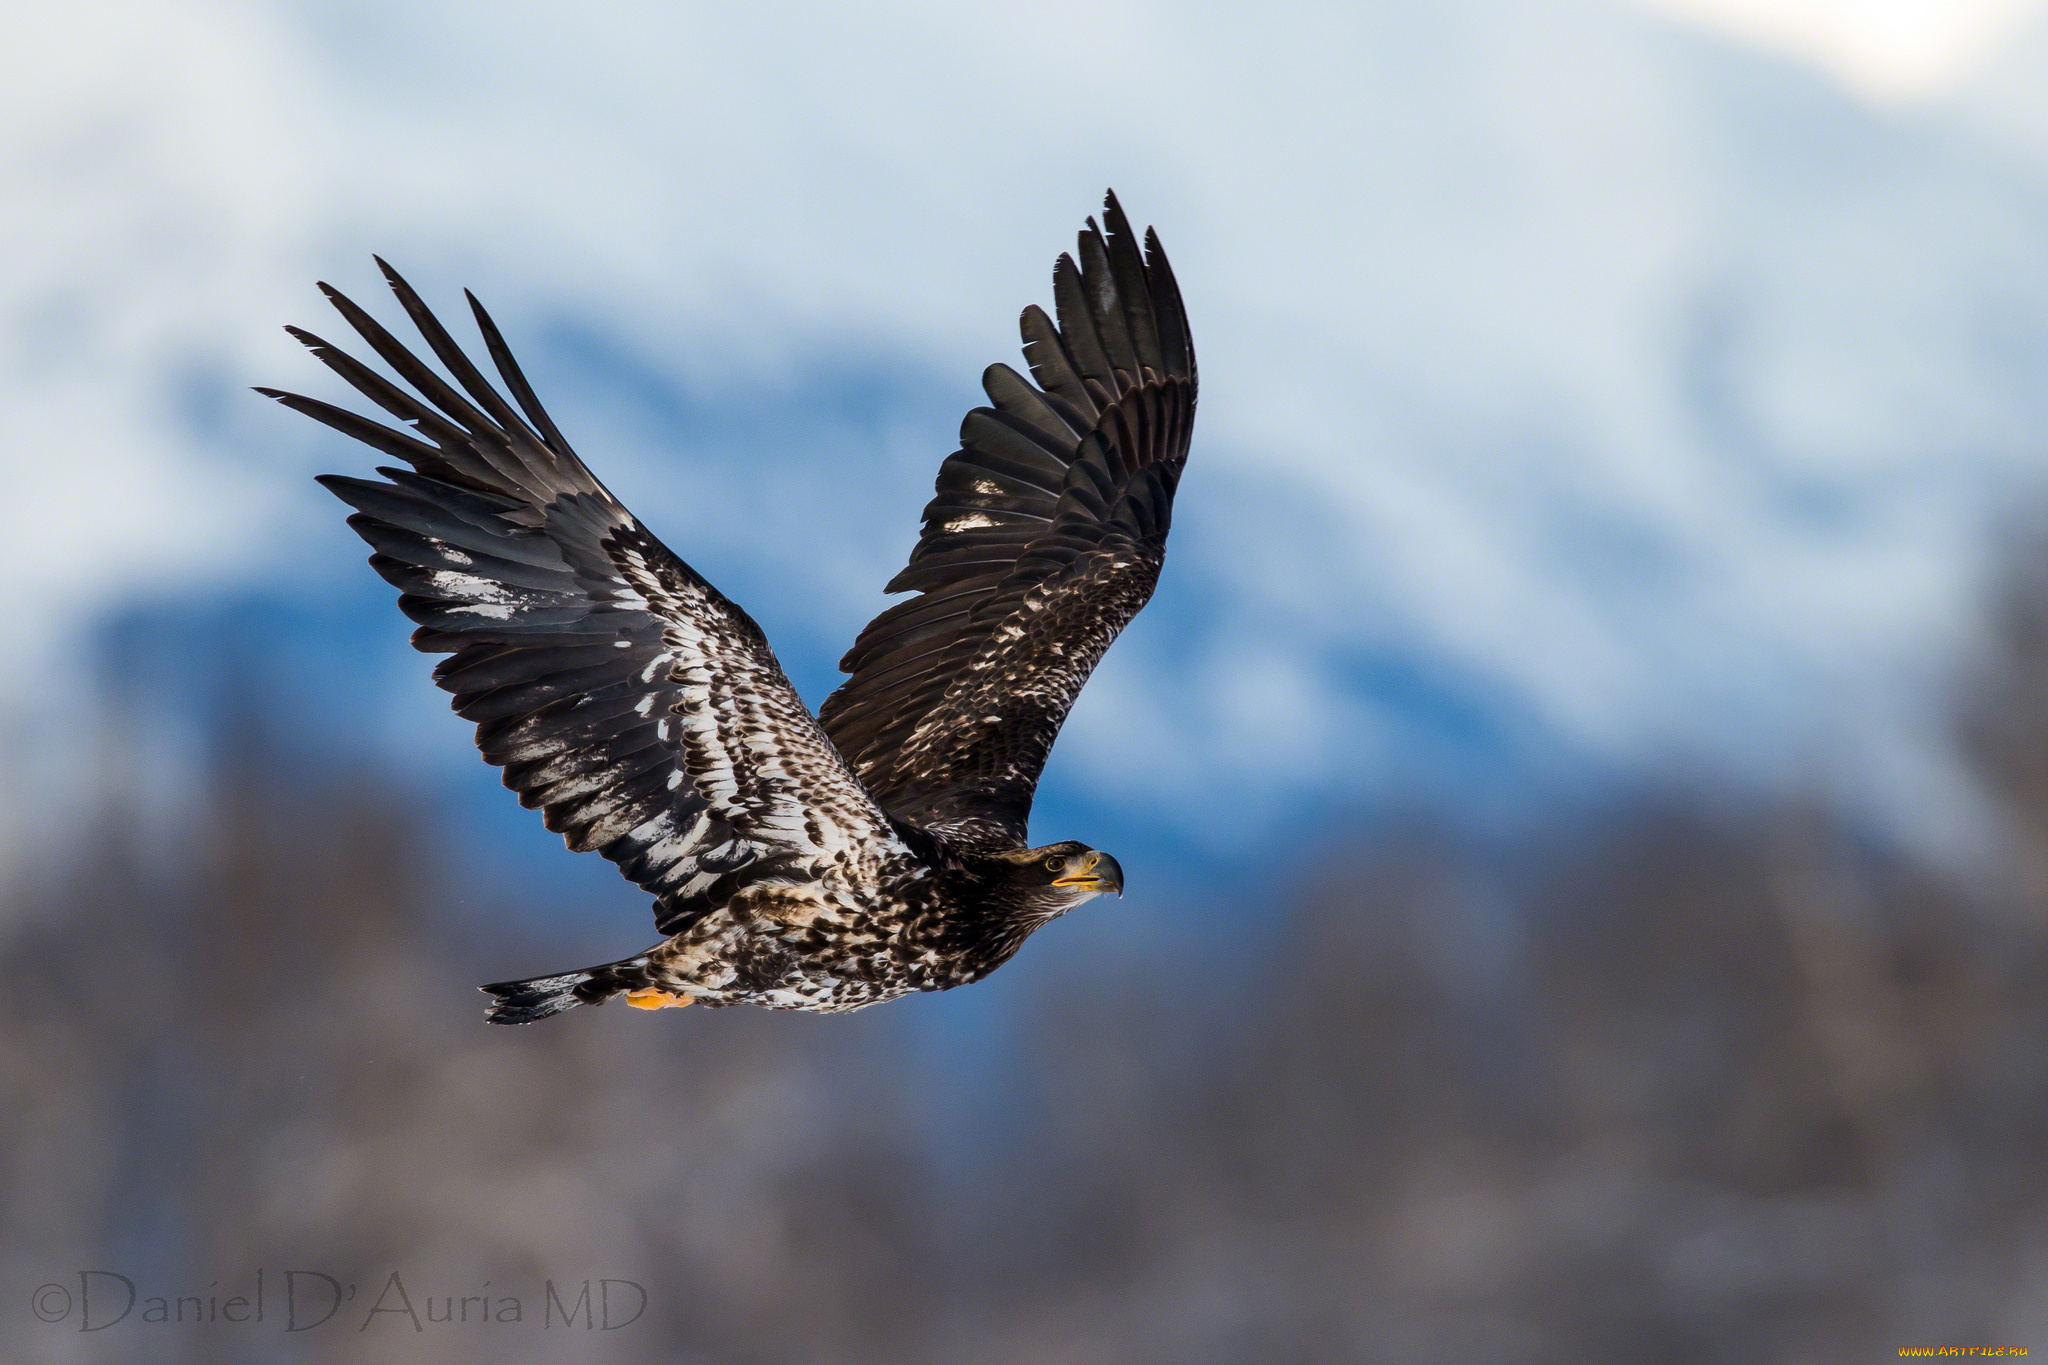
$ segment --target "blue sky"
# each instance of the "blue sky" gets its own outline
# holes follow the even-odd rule
[[[987,362],[1016,359],[1015,319],[1106,184],[1162,233],[1184,284],[1204,366],[1202,416],[1162,593],[1084,695],[1050,777],[1066,807],[1254,847],[1301,810],[1530,805],[1558,783],[1654,776],[1835,791],[1876,821],[1936,847],[1965,848],[1982,815],[1945,753],[1943,689],[1982,645],[1981,601],[1997,530],[2041,499],[2048,455],[2048,42],[2024,32],[1907,102],[1640,9],[1563,0],[1273,7],[904,5],[739,12],[730,7],[196,3],[68,7],[0,58],[0,170],[19,230],[0,266],[0,422],[19,515],[0,551],[17,592],[16,647],[0,664],[0,697],[40,766],[63,768],[62,717],[93,625],[129,602],[263,591],[321,599],[358,592],[368,571],[310,473],[367,464],[367,455],[242,393],[254,382],[336,392],[277,326],[331,327],[311,280],[374,297],[373,250],[452,311],[465,284],[486,297],[577,446],[656,531],[764,621],[812,701],[914,536],[916,510]],[[391,693],[393,747],[469,762],[421,672]]]

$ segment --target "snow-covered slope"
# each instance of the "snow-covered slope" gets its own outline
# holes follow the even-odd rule
[[[1184,284],[1205,371],[1202,419],[1162,592],[1082,700],[1051,773],[1052,797],[1252,847],[1300,811],[1432,801],[1493,816],[1561,783],[1668,770],[1755,782],[1829,782],[1903,828],[1953,843],[1971,814],[1941,757],[1939,685],[1972,643],[1991,526],[2025,508],[2048,475],[2048,225],[2041,165],[1954,111],[1879,114],[1792,67],[1594,3],[1396,0],[1367,9],[922,4],[743,13],[741,7],[196,3],[171,8],[113,3],[39,15],[40,32],[0,57],[0,168],[18,231],[0,263],[0,423],[16,514],[0,552],[19,607],[5,687],[20,709],[49,707],[74,632],[116,600],[268,579],[309,594],[364,571],[306,473],[369,458],[240,392],[250,382],[326,389],[276,324],[326,325],[310,278],[374,295],[373,249],[451,308],[463,283],[487,297],[578,445],[655,528],[769,625],[812,699],[914,536],[916,508],[982,364],[1015,357],[1014,318],[1105,183],[1162,232]]]

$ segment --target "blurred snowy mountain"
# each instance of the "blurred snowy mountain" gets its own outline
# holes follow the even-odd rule
[[[571,438],[654,530],[760,618],[812,702],[914,536],[917,510],[985,363],[1017,359],[1013,321],[1106,183],[1163,236],[1183,282],[1203,359],[1204,410],[1162,590],[1086,692],[1049,773],[1043,833],[1153,828],[1227,858],[1269,843],[1294,820],[1429,804],[1496,826],[1558,793],[1648,777],[1833,788],[1874,820],[1951,850],[1968,845],[1975,809],[1940,733],[1942,684],[1974,647],[1995,531],[2036,506],[2048,478],[2048,39],[2033,42],[1950,106],[1909,113],[1871,109],[1803,70],[1599,3],[1399,0],[1361,11],[1124,5],[1018,15],[1008,6],[906,3],[859,15],[625,6],[567,20],[548,6],[201,3],[170,8],[109,3],[55,15],[0,60],[0,166],[23,229],[0,267],[0,412],[18,515],[0,552],[20,603],[6,688],[26,764],[63,769],[62,715],[92,623],[123,604],[236,598],[363,603],[362,640],[403,635],[311,471],[365,467],[369,454],[244,394],[252,382],[338,392],[275,328],[285,320],[336,331],[309,282],[323,276],[389,316],[367,256],[380,251],[451,314],[467,284],[489,301]],[[415,659],[395,662],[386,688],[336,677],[317,721],[441,763],[474,765]]]
[[[2037,19],[1969,79],[1949,101],[1950,107],[1976,133],[2005,144],[2038,167],[2048,165],[2048,14]]]

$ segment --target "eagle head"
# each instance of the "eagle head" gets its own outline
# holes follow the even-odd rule
[[[1097,895],[1112,892],[1121,897],[1124,885],[1121,867],[1111,855],[1071,840],[1039,848],[1018,850],[1008,857],[1013,862],[1012,886],[1031,907],[1049,915],[1060,914]]]
[[[1032,933],[1098,894],[1123,891],[1122,871],[1114,857],[1073,840],[1036,848],[1014,848],[983,855],[973,873],[979,885],[957,927],[966,939],[964,949],[976,964],[967,979],[978,979],[1012,956]]]

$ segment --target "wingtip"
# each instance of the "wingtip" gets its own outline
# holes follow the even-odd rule
[[[369,481],[345,475],[329,473],[312,475],[313,481],[330,492],[347,499],[342,490],[359,486],[373,486]]]
[[[403,301],[416,297],[415,293],[404,277],[381,256],[373,254],[372,258],[392,291]]]
[[[1112,193],[1108,197],[1104,214],[1104,221],[1110,237],[1126,240],[1133,240],[1137,236],[1129,219]],[[1149,226],[1146,233],[1150,233]]]

